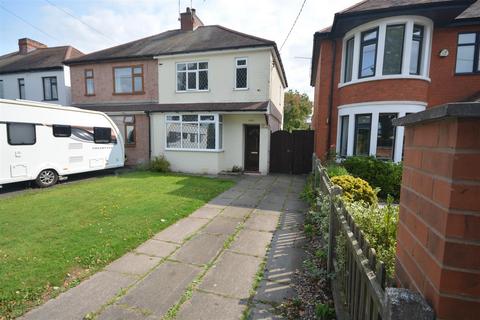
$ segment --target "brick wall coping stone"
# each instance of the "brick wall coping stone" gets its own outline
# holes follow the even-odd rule
[[[417,113],[413,113],[409,115],[396,119],[392,121],[395,126],[407,126],[429,121],[438,120],[445,118],[459,117],[464,118],[480,118],[480,102],[460,102],[456,103],[450,103],[436,107],[425,110]]]

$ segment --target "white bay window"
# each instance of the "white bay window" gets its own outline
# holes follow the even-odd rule
[[[340,106],[338,115],[337,134],[336,152],[342,158],[355,155],[360,156],[374,156],[380,159],[391,160],[397,162],[402,161],[404,127],[393,127],[392,122],[395,118],[404,116],[410,113],[419,112],[425,110],[425,105],[404,103],[372,102],[370,103],[363,103]]]
[[[359,82],[382,79],[401,78],[416,78],[428,80],[428,70],[431,45],[431,35],[433,28],[433,22],[425,17],[401,16],[400,17],[388,18],[371,22],[353,29],[345,35],[343,42],[342,71],[342,78],[339,87]]]
[[[170,115],[166,115],[166,150],[179,150],[202,151],[218,151],[222,149],[222,116],[218,114],[172,114]]]

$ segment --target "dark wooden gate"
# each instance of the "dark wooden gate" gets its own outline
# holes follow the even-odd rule
[[[270,153],[270,172],[276,173],[299,174],[307,173],[311,172],[312,164],[312,158],[314,143],[314,130],[296,130],[291,132],[283,131],[277,131],[271,134]]]

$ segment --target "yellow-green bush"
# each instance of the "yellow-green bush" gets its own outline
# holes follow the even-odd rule
[[[363,201],[369,204],[373,204],[377,202],[377,197],[376,193],[370,185],[365,180],[348,175],[339,175],[331,178],[332,183],[341,187],[343,192],[342,197],[346,202]]]

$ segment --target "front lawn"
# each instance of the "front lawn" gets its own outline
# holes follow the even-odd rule
[[[113,176],[58,186],[52,189],[28,191],[21,195],[0,199],[0,319],[11,318],[20,315],[30,308],[61,292],[64,288],[75,285],[83,278],[100,269],[113,260],[133,249],[156,233],[192,212],[214,197],[232,186],[233,181],[200,177],[196,177],[170,174],[166,175],[147,172],[136,172],[117,176]]]

